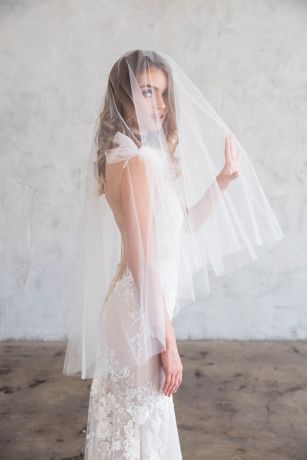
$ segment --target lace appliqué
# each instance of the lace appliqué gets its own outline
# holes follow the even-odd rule
[[[133,369],[120,367],[113,352],[110,356],[109,369],[113,369],[108,376],[93,379],[90,396],[87,433],[86,438],[86,458],[91,458],[91,452],[104,454],[99,459],[137,460],[141,458],[145,460],[166,460],[169,419],[173,410],[173,398],[165,396],[162,391],[154,388],[153,383],[149,381],[141,386],[136,386],[135,374]]]
[[[121,306],[122,311],[127,315],[128,322],[126,325],[127,330],[131,332],[129,336],[129,345],[135,357],[135,362],[144,362],[144,345],[151,335],[151,332],[147,321],[145,321],[142,314],[142,310],[136,300],[137,296],[135,283],[131,271],[127,268],[123,275],[116,281],[112,290],[108,296],[105,302],[111,302]],[[109,365],[105,363],[104,366]]]

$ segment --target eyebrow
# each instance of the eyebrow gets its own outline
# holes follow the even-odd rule
[[[152,85],[147,84],[145,85],[140,85],[140,88],[146,87],[153,88],[158,91],[159,91],[159,88],[156,87]],[[164,89],[167,90],[167,89],[168,88]]]

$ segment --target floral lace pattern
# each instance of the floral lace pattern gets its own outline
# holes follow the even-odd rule
[[[146,323],[143,319],[141,310],[136,300],[137,296],[135,283],[133,277],[132,272],[127,268],[123,275],[115,283],[112,290],[106,299],[105,310],[112,311],[112,315],[116,309],[117,310],[126,331],[128,331],[127,344],[133,355],[136,363],[142,361],[144,343],[149,336],[150,338],[150,331]],[[110,365],[108,357],[106,362],[104,361],[103,366],[108,370]]]
[[[164,377],[159,355],[155,355],[152,360],[142,367],[124,367],[113,348],[108,356],[98,360],[107,371],[107,375],[93,378],[90,395],[86,441],[85,460],[178,460],[182,459],[174,409],[173,396],[169,397],[162,392]],[[134,332],[129,335],[129,347],[137,357],[142,351],[142,344],[146,333],[136,300],[135,285],[131,271],[127,270],[115,283],[106,301],[106,312],[113,313],[118,308],[126,330]],[[166,298],[170,302],[174,301],[176,271],[173,264],[165,261],[160,265],[163,286],[168,286]]]
[[[86,442],[86,460],[92,459],[151,460],[169,460],[168,448],[169,427],[172,420],[175,424],[173,398],[165,396],[161,390],[156,388],[151,380],[139,386],[135,383],[137,378],[133,368],[120,368],[114,353],[110,357],[109,367],[114,370],[106,377],[101,377],[93,379],[90,396]]]
[[[105,303],[106,314],[111,315],[104,319],[105,323],[110,324],[109,317],[114,315],[116,311],[121,320],[124,324],[125,331],[128,331],[127,344],[133,355],[135,362],[143,362],[143,354],[144,344],[150,336],[150,329],[147,323],[142,316],[142,312],[138,304],[135,300],[137,296],[135,284],[132,273],[128,267],[121,277],[115,282],[111,292],[107,296]],[[160,260],[158,267],[161,280],[161,285],[163,290],[167,308],[171,320],[175,303],[178,272],[177,265],[174,260],[168,259]],[[102,364],[104,358],[97,356],[97,360],[107,369],[109,369],[109,363],[104,360]]]

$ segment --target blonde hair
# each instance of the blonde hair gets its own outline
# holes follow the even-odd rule
[[[149,68],[156,68],[165,72],[168,79],[167,106],[167,111],[163,126],[164,133],[173,164],[176,176],[180,174],[177,164],[178,160],[174,155],[178,140],[174,92],[172,80],[172,75],[170,67],[158,53],[151,51],[149,56],[144,54],[143,50],[135,50],[121,56],[114,64],[109,75],[103,110],[100,115],[100,121],[96,136],[97,152],[96,175],[98,183],[98,195],[103,195],[106,191],[105,169],[106,163],[106,151],[119,145],[112,141],[115,134],[118,130],[131,138],[131,132],[125,127],[125,123],[129,126],[133,126],[135,113],[132,99],[132,95],[127,58],[129,61],[129,65],[134,73],[140,72]],[[136,133],[132,140],[141,148],[141,139]]]

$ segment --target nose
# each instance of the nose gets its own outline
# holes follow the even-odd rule
[[[163,96],[159,95],[157,98],[157,108],[160,109],[165,109],[166,106],[164,101]]]

